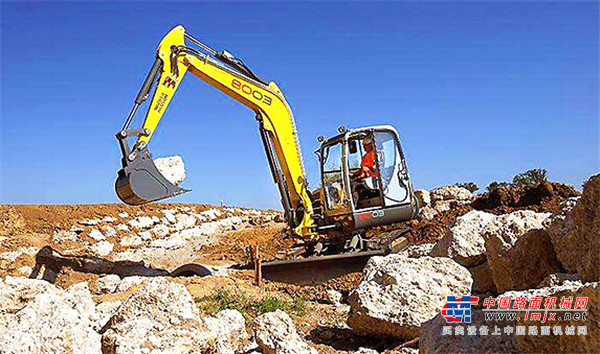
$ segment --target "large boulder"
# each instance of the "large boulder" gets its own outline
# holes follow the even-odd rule
[[[422,323],[434,317],[441,309],[449,295],[461,296],[470,294],[472,280],[468,271],[457,263],[450,259],[429,257],[411,258],[398,254],[392,254],[385,257],[372,257],[363,271],[363,277],[358,288],[351,292],[348,301],[351,307],[348,319],[348,325],[358,334],[363,335],[387,337],[396,337],[407,339],[418,337]]]
[[[100,336],[93,328],[93,324],[95,317],[95,306],[86,282],[71,286],[67,291],[56,290],[40,293],[16,313],[4,316],[3,320],[0,320],[0,347],[2,353],[49,353],[101,353]]]
[[[185,167],[183,159],[179,156],[171,156],[167,157],[154,159],[154,163],[161,174],[170,182],[175,185],[179,185],[186,178]]]
[[[563,213],[555,216],[545,224],[558,258],[568,273],[579,273],[584,281],[600,281],[600,234],[600,175],[594,175],[584,185],[583,194],[573,209],[573,203],[565,205]]]
[[[268,354],[285,354],[318,353],[315,349],[310,346],[299,336],[291,319],[286,313],[278,309],[274,312],[266,313],[256,318],[253,323],[255,338],[261,352]]]
[[[487,261],[479,265],[469,268],[467,268],[471,274],[473,279],[472,292],[476,294],[497,294],[497,289],[495,283],[494,283],[491,269]]]
[[[123,353],[140,352],[145,349],[166,352],[196,352],[209,351],[214,339],[212,334],[203,321],[199,318],[197,309],[194,302],[186,288],[182,285],[163,278],[154,278],[146,282],[140,289],[124,301],[102,330],[102,352],[107,353]]]
[[[498,298],[507,296],[513,300],[511,307],[514,307],[514,298],[524,298],[527,305],[532,297],[542,298],[542,309],[544,300],[550,297],[556,297],[557,307],[562,297],[572,298],[574,304],[578,297],[588,297],[586,320],[564,320],[565,312],[556,312],[557,320],[543,323],[539,320],[526,320],[523,312],[515,318],[510,320],[486,319],[490,312],[485,313],[479,308],[472,308],[471,313],[471,323],[450,324],[440,315],[424,324],[419,340],[419,348],[422,353],[497,353],[592,353],[597,352],[600,347],[600,286],[597,282],[584,284],[580,282],[566,280],[563,284],[539,289],[531,289],[523,291],[512,291],[501,294]],[[577,333],[579,326],[584,326],[588,329],[586,335]],[[554,334],[553,327],[560,327],[564,333],[560,335]],[[524,335],[516,334],[518,326],[526,331]],[[548,327],[548,334],[542,334],[542,327]],[[535,327],[537,335],[530,333],[530,327]],[[494,335],[493,331],[498,331],[498,335]],[[567,328],[574,332],[567,333]],[[486,331],[482,336],[482,329]]]
[[[485,228],[482,233],[485,241],[487,259],[491,269],[494,282],[499,292],[515,289],[526,289],[534,287],[550,274],[560,272],[561,266],[556,257],[549,237],[542,227],[542,222],[549,217],[550,213],[538,213],[528,210],[519,211],[495,217]]]
[[[485,262],[486,258],[485,251],[485,240],[481,234],[482,231],[495,216],[485,212],[473,210],[457,218],[453,226],[448,230],[443,238],[439,240],[433,249],[431,255],[438,257],[449,257],[466,267],[472,267]]]
[[[544,221],[543,225],[551,240],[556,254],[564,269],[569,273],[577,273],[577,264],[582,252],[576,248],[583,248],[578,245],[573,245],[572,237],[574,236],[575,227],[573,217],[573,210],[577,204],[577,200],[568,200],[560,204],[560,212],[553,215]]]
[[[213,349],[215,352],[224,354],[227,353],[235,354],[240,352],[250,337],[246,331],[246,323],[244,317],[238,310],[226,309],[216,314],[215,317],[209,317],[205,318],[205,322],[215,338]]]
[[[515,321],[502,321],[492,322],[486,321],[483,311],[479,310],[471,310],[471,323],[450,324],[439,314],[429,321],[423,324],[419,339],[419,352],[424,353],[518,353],[516,338],[514,333],[508,334],[501,331],[506,327],[514,328]],[[500,330],[500,335],[492,335],[492,332],[497,328],[493,326],[497,326]],[[450,331],[444,334],[444,328]],[[486,332],[480,331],[483,327]]]
[[[40,294],[54,295],[58,296],[61,291],[53,285],[44,280],[32,279],[21,277],[15,277],[7,276],[4,280],[0,278],[0,318],[4,315],[13,313],[19,310]]]

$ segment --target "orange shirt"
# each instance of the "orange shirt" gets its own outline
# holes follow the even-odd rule
[[[375,171],[375,151],[373,150],[364,155],[362,158],[361,163],[361,167],[367,167],[368,169],[367,175],[370,177],[374,177],[377,175]]]

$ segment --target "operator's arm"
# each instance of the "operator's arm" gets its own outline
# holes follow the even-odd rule
[[[163,38],[158,48],[157,57],[162,66],[157,85],[140,134],[131,152],[146,146],[155,132],[159,122],[187,71],[253,110],[260,124],[261,133],[275,180],[279,187],[283,205],[289,222],[298,235],[313,236],[312,205],[309,194],[293,116],[282,92],[274,82],[266,84],[259,79],[242,63],[225,52],[217,53],[187,34],[182,26],[177,26]],[[208,53],[186,46],[185,37]]]

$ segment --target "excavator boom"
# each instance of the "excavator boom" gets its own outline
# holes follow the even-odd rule
[[[168,182],[160,173],[154,164],[147,146],[172,98],[187,72],[192,74],[251,109],[255,114],[275,183],[278,185],[282,203],[288,223],[296,234],[309,238],[314,235],[313,210],[292,112],[282,92],[274,82],[265,83],[241,61],[225,51],[218,52],[186,33],[183,26],[177,26],[166,35],[159,44],[155,61],[135,100],[130,113],[123,127],[116,135],[121,148],[123,168],[119,171],[116,183],[116,192],[120,199],[128,204],[138,205],[174,196],[188,191]],[[155,81],[157,83],[141,129],[129,129],[132,120],[138,109],[148,96]],[[130,149],[127,140],[131,137],[138,138]],[[193,46],[186,45],[187,39]]]

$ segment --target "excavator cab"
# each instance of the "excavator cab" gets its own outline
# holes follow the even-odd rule
[[[317,153],[320,159],[322,178],[322,188],[315,194],[319,196],[318,224],[317,230],[327,233],[338,232],[345,232],[409,220],[417,214],[418,208],[414,195],[406,163],[397,131],[390,125],[354,129],[339,128],[340,134],[326,141],[322,139],[322,144]]]

